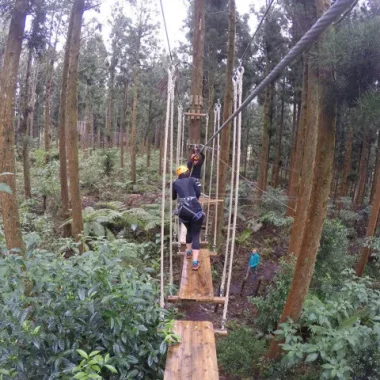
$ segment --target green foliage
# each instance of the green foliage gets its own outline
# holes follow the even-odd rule
[[[102,166],[104,174],[108,175],[109,177],[114,170],[114,169],[116,157],[115,151],[106,151],[104,154],[102,161]]]
[[[253,321],[260,330],[267,332],[273,331],[276,327],[281,315],[287,296],[293,276],[294,262],[282,259],[280,263],[280,267],[273,280],[273,284],[269,285],[266,289],[266,295],[254,298],[251,298],[251,302],[257,307],[259,314]]]
[[[217,347],[218,363],[225,373],[232,375],[236,375],[245,377],[252,376],[260,358],[264,353],[266,349],[266,341],[257,337],[252,329],[240,327],[231,331],[226,338],[220,339],[217,343]]]
[[[348,231],[346,227],[339,221],[326,219],[324,225],[319,249],[315,266],[311,288],[322,295],[328,296],[335,291],[334,287],[341,284],[341,275],[342,271],[352,266],[354,259],[354,257],[348,254],[348,246],[349,242],[347,237]]]
[[[276,227],[284,227],[289,226],[293,223],[293,219],[292,217],[284,216],[275,211],[270,211],[258,219],[258,220],[264,224],[268,224],[272,225]]]
[[[101,355],[109,354],[111,358],[107,364],[115,367],[120,375],[113,375],[108,371],[107,378],[114,379],[124,378],[155,379],[162,377],[163,356],[172,337],[167,338],[168,327],[161,322],[161,316],[168,313],[157,306],[158,286],[149,274],[151,269],[143,267],[139,270],[132,267],[129,247],[121,249],[122,243],[117,247],[108,242],[100,241],[95,243],[94,251],[66,259],[58,255],[44,251],[29,251],[25,259],[17,255],[3,255],[0,260],[0,368],[17,373],[15,378],[20,379],[28,378],[49,379],[73,379],[72,372],[74,368],[81,369],[77,373],[89,371],[90,361],[82,362],[83,358],[77,350],[89,352],[95,349]],[[147,256],[141,255],[140,262],[147,261]]]
[[[92,351],[89,355],[84,351],[80,349],[76,349],[77,353],[84,359],[77,366],[73,368],[72,372],[76,375],[72,378],[80,380],[85,380],[96,379],[101,380],[102,376],[98,375],[101,373],[102,368],[106,369],[113,373],[118,374],[117,370],[112,365],[106,364],[110,361],[110,357],[108,353],[104,358],[100,355],[98,350]]]
[[[380,306],[380,291],[372,289],[370,280],[366,278],[357,278],[353,276],[352,271],[347,270],[341,274],[342,286],[332,299],[324,302],[316,297],[311,297],[306,301],[299,325],[290,322],[282,324],[275,334],[284,341],[282,348],[286,353],[283,358],[283,363],[291,367],[303,362],[307,364],[317,361],[321,364],[323,379],[350,379],[354,370],[351,362],[359,353],[376,345],[378,347],[380,343],[380,320],[379,316]],[[308,333],[305,338],[306,329]],[[368,362],[364,365],[369,366]]]

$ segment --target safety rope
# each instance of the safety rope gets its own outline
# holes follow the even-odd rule
[[[220,199],[219,198],[219,185],[220,163],[220,135],[218,135],[217,139],[216,166],[216,200]],[[216,250],[217,234],[218,208],[219,210],[218,204],[216,204],[215,207],[214,228],[214,229],[213,252],[217,251]],[[220,126],[220,122],[221,118],[220,119],[221,111],[221,104],[219,100],[216,104],[216,108],[217,112],[216,114],[217,120],[217,128],[221,127]]]
[[[170,122],[172,121],[172,117],[171,108],[173,107],[174,99],[175,75],[175,67],[171,66],[168,70],[168,82],[167,105],[165,127],[163,161],[162,186],[161,216],[161,254],[160,277],[160,305],[162,308],[165,306],[164,295],[164,244],[165,222],[166,187],[167,159],[167,153],[169,132]],[[171,284],[173,280],[172,266],[170,269]]]
[[[206,176],[207,160],[207,156],[205,155],[204,161],[202,167],[203,165],[203,172],[202,183],[204,187],[203,192],[206,193],[205,185],[206,183]],[[208,136],[208,129],[209,121],[209,117],[207,114],[206,118],[205,127],[205,142],[207,142]]]
[[[212,186],[213,173],[214,169],[215,153],[215,140],[213,140],[212,148],[211,161],[210,170],[209,185],[208,189],[209,191],[208,196],[209,200],[211,198]],[[209,221],[210,216],[210,204],[207,210],[206,222],[205,235],[205,240],[207,243],[208,239]],[[215,133],[217,129],[217,112],[216,105],[215,103],[214,110],[214,120],[213,133]]]
[[[287,54],[246,98],[238,108],[209,139],[205,145],[205,146],[211,143],[214,139],[226,126],[230,124],[233,119],[245,108],[250,104],[252,100],[262,93],[267,86],[275,81],[280,76],[284,69],[288,66],[315,42],[320,36],[331,24],[335,20],[346,10],[353,4],[355,0],[337,0],[318,20]]]
[[[234,254],[235,246],[236,230],[238,207],[239,177],[238,173],[240,168],[241,150],[241,124],[242,126],[241,112],[237,120],[237,143],[236,152],[237,150],[236,164],[235,189],[234,187],[235,195],[235,199],[233,221],[232,236],[231,245],[231,249],[229,257],[229,270],[228,274],[226,294],[226,298],[224,306],[222,320],[222,324],[221,328],[224,329],[226,321],[228,308],[230,288],[232,275],[232,270]],[[237,80],[237,107],[239,108],[242,102],[243,80],[244,69],[241,65],[236,72]]]
[[[226,279],[228,258],[229,256],[230,241],[231,229],[231,224],[233,201],[234,188],[235,180],[235,173],[236,149],[236,128],[237,120],[235,117],[233,124],[233,139],[232,148],[233,146],[232,155],[232,165],[230,185],[229,205],[227,236],[225,252],[225,258],[221,282],[220,295],[222,298],[224,295],[225,285]],[[237,76],[232,77],[233,85],[233,90],[234,110],[236,110],[238,106],[237,104],[238,96],[238,85]]]

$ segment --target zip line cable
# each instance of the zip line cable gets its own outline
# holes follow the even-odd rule
[[[238,115],[250,104],[252,100],[262,93],[266,86],[272,83],[280,76],[284,69],[288,66],[315,42],[320,36],[332,23],[336,19],[353,4],[355,0],[337,0],[318,20],[287,54],[249,95],[240,106],[223,124],[210,138],[202,149],[202,152],[207,145]]]
[[[161,11],[163,19],[164,27],[167,41],[169,52],[170,58],[173,65],[173,58],[171,50],[170,44],[167,27],[165,15],[163,5],[162,0],[160,0]]]
[[[258,25],[252,37],[246,47],[245,51],[244,51],[242,56],[239,61],[239,64],[242,65],[246,54],[247,53],[250,46],[255,38],[263,23],[273,4],[276,0],[271,0],[271,1],[267,8]]]

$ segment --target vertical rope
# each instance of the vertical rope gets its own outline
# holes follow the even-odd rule
[[[173,285],[173,232],[175,235],[175,231],[173,231],[173,202],[171,194],[171,191],[169,191],[169,203],[170,201],[169,214],[170,221],[169,223],[170,227],[169,244],[169,276],[170,292],[172,291]],[[173,182],[173,174],[174,152],[174,96],[175,82],[172,78],[173,83],[171,95],[170,100],[171,111],[170,118],[170,186]]]
[[[214,163],[215,149],[215,140],[213,140],[212,145],[212,152],[211,161],[210,172],[209,183],[208,192],[209,190],[208,196],[210,200],[211,197],[212,186],[213,174]],[[205,234],[205,240],[207,243],[208,239],[209,220],[210,212],[210,204],[207,211],[206,223]],[[215,104],[214,111],[214,129],[213,127],[214,132],[215,134],[216,130],[217,116],[216,118],[217,112],[216,106]]]
[[[183,115],[182,125],[183,127],[182,126],[182,131],[181,148],[181,157],[184,157],[185,155],[184,149],[185,135],[185,115]]]
[[[170,116],[171,115],[170,111],[172,103],[172,98],[174,98],[174,76],[175,68],[171,67],[168,71],[168,84],[167,105],[165,127],[163,159],[162,187],[162,193],[161,216],[161,254],[160,277],[160,305],[162,309],[165,305],[164,296],[164,237],[165,229],[164,231],[165,221],[166,187],[167,158],[167,151],[169,130]]]
[[[205,185],[206,177],[207,161],[207,157],[206,155],[203,164],[203,172],[202,185],[204,186],[203,191],[205,194],[206,192]],[[207,114],[206,118],[205,133],[205,143],[207,142],[208,136],[208,129],[209,121],[209,117]],[[210,206],[211,205],[207,206],[210,207]]]
[[[237,122],[237,155],[236,164],[235,187],[235,199],[234,210],[233,225],[232,234],[231,249],[229,257],[229,270],[228,274],[226,294],[226,298],[224,306],[222,320],[222,324],[221,328],[224,329],[226,321],[229,301],[230,285],[231,285],[232,269],[234,253],[235,246],[236,228],[238,208],[239,177],[241,153],[241,114],[240,112]],[[242,103],[242,92],[244,68],[239,67],[236,74],[237,75],[238,89],[238,107],[240,107]]]
[[[218,134],[217,139],[217,145],[216,172],[216,200],[218,200],[219,196],[219,182],[220,160],[220,134]],[[214,230],[213,251],[215,252],[216,248],[217,234],[217,230],[218,210],[218,204],[216,204],[215,207],[214,228]],[[220,121],[221,105],[219,99],[216,105],[217,115],[216,113],[217,119],[217,127],[219,130],[220,126]]]
[[[176,167],[178,167],[180,166],[181,156],[181,142],[183,123],[182,125],[183,117],[183,109],[182,104],[179,104],[178,107],[178,119],[177,138],[176,158]]]
[[[227,266],[229,254],[230,245],[231,225],[232,212],[233,202],[234,186],[235,182],[235,171],[236,149],[236,142],[237,122],[237,118],[234,118],[233,125],[233,133],[232,156],[232,165],[230,185],[229,203],[228,224],[226,245],[225,252],[225,258],[221,282],[220,295],[222,298],[224,295],[226,282]],[[235,75],[232,79],[233,83],[233,87],[234,107],[234,112],[237,108],[238,88],[238,83],[237,78]]]

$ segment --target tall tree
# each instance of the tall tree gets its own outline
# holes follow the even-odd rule
[[[236,25],[236,11],[235,0],[229,0],[228,43],[226,79],[226,88],[224,96],[223,119],[224,123],[232,113],[233,109],[233,84],[232,80],[235,57],[235,47]],[[219,197],[224,200],[226,193],[227,176],[229,169],[230,145],[231,123],[221,132],[220,158],[219,183]],[[223,224],[223,218],[219,216],[217,223],[217,238],[220,235]],[[224,211],[224,203],[222,203],[216,207],[218,207],[218,215],[223,215]]]
[[[287,321],[289,318],[296,322],[299,320],[312,277],[315,261],[327,209],[327,203],[330,191],[331,182],[332,178],[335,140],[336,106],[335,102],[328,84],[332,79],[333,74],[331,68],[323,66],[318,69],[318,102],[314,106],[318,107],[318,136],[317,149],[313,177],[313,185],[307,215],[307,219],[306,224],[302,238],[302,242],[299,257],[298,257],[291,287],[280,319],[280,323]],[[317,17],[319,17],[327,10],[330,5],[330,0],[316,0]],[[279,341],[273,340],[268,353],[268,357],[272,359],[276,358],[280,353]],[[326,32],[321,38],[325,38]]]
[[[4,192],[0,192],[0,202],[2,217],[4,225],[4,233],[8,250],[18,249],[24,252],[25,245],[22,239],[20,219],[16,195],[16,173],[14,147],[14,137],[13,122],[15,91],[20,57],[25,26],[25,22],[29,4],[29,0],[16,0],[13,8],[6,48],[4,55],[4,61],[0,75],[0,172],[2,181],[10,187],[11,194]]]
[[[72,9],[72,16],[71,20],[72,24],[71,37],[67,46],[69,50],[69,62],[67,84],[66,124],[67,138],[67,143],[66,147],[68,162],[68,170],[70,185],[70,191],[72,215],[72,235],[76,241],[79,241],[83,230],[82,202],[81,200],[79,178],[78,147],[77,120],[78,122],[78,69],[80,46],[80,40],[82,21],[84,10],[84,0],[75,0]]]
[[[203,96],[202,92],[203,86],[203,57],[205,33],[205,0],[194,0],[194,23],[193,46],[192,74],[191,83],[191,93],[190,104],[191,102],[190,112],[197,114],[201,113],[203,108]],[[200,143],[201,133],[201,118],[199,117],[190,117],[189,136],[190,143],[196,144]]]

